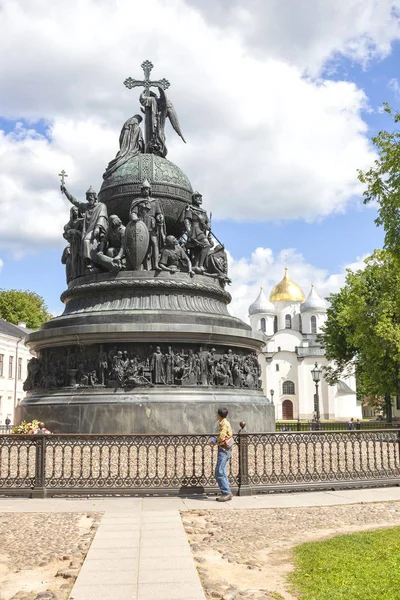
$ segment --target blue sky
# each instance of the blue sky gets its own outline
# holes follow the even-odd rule
[[[132,24],[135,41],[128,36],[123,20],[132,8],[124,0],[111,16],[119,30],[106,42],[100,41],[109,21],[104,6],[87,0],[83,19],[96,24],[96,35],[70,20],[69,38],[56,31],[61,19],[67,19],[69,5],[63,1],[48,15],[43,2],[33,15],[29,3],[19,0],[18,9],[0,11],[0,33],[8,53],[14,47],[21,54],[0,69],[0,162],[0,288],[30,289],[42,295],[53,313],[63,310],[58,298],[65,287],[64,267],[59,262],[63,246],[62,226],[67,220],[68,206],[58,193],[57,173],[64,167],[69,173],[71,190],[79,197],[89,185],[99,188],[105,164],[115,155],[120,126],[138,104],[135,95],[126,96],[121,88],[122,74],[140,76],[139,64],[149,56],[172,83],[171,89],[188,145],[184,146],[171,136],[169,158],[188,174],[194,187],[203,190],[205,207],[213,211],[213,229],[232,255],[234,314],[246,318],[246,309],[261,284],[268,290],[280,277],[286,262],[295,280],[306,288],[313,282],[325,296],[343,283],[344,269],[383,244],[383,232],[375,226],[376,209],[363,206],[356,174],[357,167],[367,168],[375,156],[369,140],[380,128],[391,127],[390,119],[378,110],[384,101],[399,107],[400,32],[392,7],[399,3],[349,0],[348,11],[335,9],[335,2],[311,0],[322,8],[310,17],[315,20],[310,34],[293,41],[292,27],[297,15],[279,14],[274,0],[261,4],[252,0],[253,10],[246,22],[265,19],[265,35],[247,35],[235,1],[223,21],[214,6],[178,0],[168,6],[161,0],[150,0],[147,10],[158,9],[160,23]],[[171,31],[170,53],[151,44],[152,36],[174,19],[174,11],[185,24],[185,32]],[[32,32],[28,58],[24,63],[17,36],[28,36]],[[279,43],[268,36],[269,9],[274,10]],[[241,73],[253,78],[254,100],[239,83]],[[197,47],[196,36],[205,42],[206,50]]]

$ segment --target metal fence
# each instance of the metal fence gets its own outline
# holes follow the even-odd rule
[[[208,435],[2,435],[0,439],[0,495],[13,495],[33,497],[84,495],[168,495],[217,492],[214,476],[216,453],[208,444]],[[250,434],[243,431],[236,435],[236,441],[229,466],[229,476],[233,490],[239,495],[305,489],[382,485],[397,485],[400,472],[400,431],[388,430],[337,432],[312,431],[305,433],[268,433]]]
[[[309,421],[293,420],[276,421],[276,431],[281,432],[300,431],[304,432],[309,431],[339,431],[348,430],[348,422],[338,421],[321,421],[317,422],[311,420]],[[354,422],[355,430],[358,424],[360,429],[361,430],[399,429],[400,423],[389,423],[382,421],[359,421],[359,423]]]
[[[0,434],[8,434],[12,433],[13,425],[8,425],[10,426],[4,425],[0,425]]]

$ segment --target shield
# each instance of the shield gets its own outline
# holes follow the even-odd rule
[[[148,229],[144,222],[140,220],[136,221],[130,221],[127,225],[125,231],[125,247],[127,256],[130,264],[129,266],[134,270],[139,270],[145,258],[148,251],[150,238]]]

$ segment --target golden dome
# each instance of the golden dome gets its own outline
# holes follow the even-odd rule
[[[303,291],[300,286],[299,286],[288,278],[288,270],[285,266],[285,273],[283,278],[281,282],[276,285],[271,292],[270,297],[270,302],[278,302],[282,301],[291,302],[304,302],[305,298]]]

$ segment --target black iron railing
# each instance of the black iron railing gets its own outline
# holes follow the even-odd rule
[[[8,425],[10,426],[4,425],[0,425],[0,434],[8,434],[12,433],[13,425]]]
[[[321,421],[317,422],[311,420],[309,421],[293,420],[276,421],[276,431],[280,432],[299,431],[303,432],[320,430],[318,431],[338,431],[349,430],[348,422],[338,421]],[[354,428],[356,431],[359,425],[359,430],[397,429],[400,425],[400,423],[389,423],[382,421],[360,421],[358,425],[355,421],[354,424]]]
[[[216,451],[208,445],[209,435],[4,435],[0,437],[0,494],[38,497],[68,495],[114,495],[118,494],[141,495],[153,494],[168,495],[213,492],[217,490],[214,475]],[[323,431],[248,434],[243,430],[234,437],[236,441],[229,466],[229,476],[232,487],[239,495],[299,489],[397,484],[400,473],[400,430],[346,431],[327,432]]]

